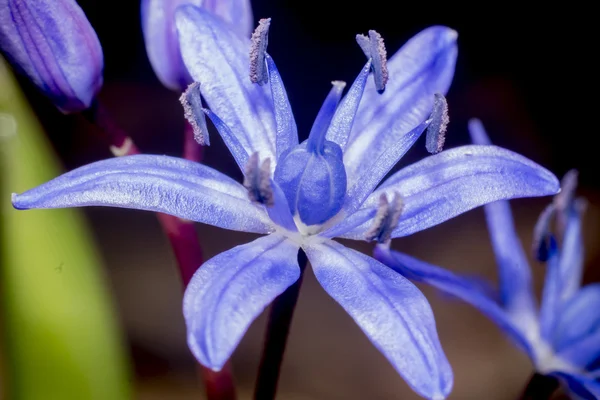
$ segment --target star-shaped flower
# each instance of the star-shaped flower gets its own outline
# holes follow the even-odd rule
[[[518,347],[528,354],[539,374],[556,376],[577,399],[596,399],[600,397],[600,363],[600,285],[592,284],[581,287],[583,267],[583,243],[581,225],[583,208],[581,199],[575,199],[576,173],[572,171],[563,178],[562,191],[542,214],[535,229],[534,246],[538,260],[547,261],[546,278],[541,303],[538,309],[532,287],[531,271],[525,253],[516,233],[508,200],[485,205],[486,218],[499,270],[500,285],[498,295],[482,289],[480,283],[390,249],[386,246],[377,246],[375,253],[377,259],[414,280],[425,282],[474,306],[496,323]],[[474,143],[490,144],[481,122],[474,120],[469,124]],[[551,222],[555,216],[559,232],[560,246],[550,231]]]
[[[444,398],[452,388],[452,372],[439,342],[431,309],[423,294],[403,276],[370,257],[331,240],[335,237],[382,241],[426,229],[473,208],[498,199],[555,194],[559,189],[558,181],[550,172],[522,156],[494,146],[466,146],[442,152],[395,173],[375,190],[383,178],[428,126],[432,151],[439,151],[440,133],[445,117],[445,101],[439,93],[446,93],[452,79],[457,52],[455,31],[438,25],[422,31],[397,52],[386,65],[382,40],[374,30],[358,39],[369,60],[343,98],[344,82],[334,82],[306,141],[299,144],[296,125],[280,75],[272,58],[265,52],[269,20],[262,20],[251,41],[232,32],[223,21],[205,10],[191,6],[181,6],[176,16],[183,59],[195,82],[183,96],[187,116],[196,123],[199,135],[206,135],[200,105],[199,90],[211,109],[205,109],[245,176],[243,185],[207,166],[172,157],[143,155],[111,159],[84,166],[13,198],[13,205],[18,209],[87,206],[113,206],[162,212],[228,229],[259,233],[267,235],[219,254],[200,266],[186,290],[183,309],[188,331],[188,344],[199,362],[216,370],[223,367],[253,320],[301,275],[296,256],[300,248],[307,254],[318,282],[348,313],[415,391],[427,398]],[[372,68],[376,79],[368,78]]]

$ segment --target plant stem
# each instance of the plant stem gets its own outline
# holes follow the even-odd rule
[[[533,374],[519,399],[522,400],[546,400],[550,399],[555,391],[559,387],[559,383],[557,379],[551,376],[543,375],[536,372]]]
[[[203,255],[193,223],[168,214],[156,213],[159,222],[168,239],[175,257],[184,289],[188,285],[194,273],[203,264]],[[97,100],[90,109],[82,113],[84,117],[101,128],[113,155],[118,156],[132,155],[140,153],[130,136],[114,121],[108,112]],[[229,362],[218,372],[199,365],[200,375],[203,380],[208,400],[236,400],[235,387]],[[201,147],[194,142],[195,146],[188,142],[188,133],[186,128],[185,137],[185,155],[195,161],[200,161],[202,152],[192,147]]]
[[[197,143],[194,138],[194,134],[192,126],[186,121],[185,123],[184,138],[184,158],[188,160],[197,162],[201,162],[203,158],[203,151],[204,147]]]
[[[301,271],[298,281],[291,286],[273,301],[271,308],[260,365],[254,395],[254,400],[271,400],[275,398],[280,371],[280,367],[282,362],[288,336],[293,315],[298,298],[306,266],[308,261],[305,253],[300,249],[298,256],[298,261]]]

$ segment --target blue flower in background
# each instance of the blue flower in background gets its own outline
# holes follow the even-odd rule
[[[102,85],[103,58],[102,49],[97,36],[82,10],[74,0],[0,0],[0,48],[14,66],[22,72],[65,113],[81,111],[88,108]]]
[[[540,306],[537,307],[532,287],[531,271],[525,253],[516,233],[509,204],[506,200],[484,205],[490,235],[499,269],[500,286],[498,296],[482,289],[480,283],[390,249],[385,245],[376,246],[375,254],[376,258],[409,278],[424,282],[471,304],[499,325],[518,347],[528,354],[539,374],[556,376],[577,399],[595,399],[600,397],[600,363],[600,285],[592,284],[581,287],[583,267],[583,244],[581,222],[583,207],[582,200],[574,198],[576,175],[573,170],[563,179],[562,192],[555,197],[555,201],[545,210],[536,226],[534,244],[538,260],[547,261],[546,278]],[[490,143],[479,120],[472,120],[469,125],[474,143],[486,145]],[[557,221],[560,245],[549,230],[554,216]]]
[[[157,76],[164,86],[174,90],[183,91],[193,81],[184,65],[181,55],[175,22],[175,11],[180,5],[189,4],[204,8],[231,24],[231,28],[243,36],[249,37],[253,28],[253,19],[250,0],[141,0],[141,18],[144,37],[149,60]]]
[[[560,187],[553,174],[522,156],[496,146],[466,146],[442,152],[403,169],[379,185],[382,179],[427,128],[431,152],[440,152],[446,107],[443,95],[451,84],[457,52],[455,31],[439,26],[428,28],[411,39],[386,63],[382,39],[373,30],[358,39],[369,60],[343,98],[344,82],[334,81],[306,141],[299,144],[296,125],[282,80],[272,58],[265,51],[270,20],[262,20],[251,41],[231,30],[230,26],[207,10],[189,5],[178,8],[176,18],[183,59],[195,82],[182,97],[188,118],[195,120],[199,134],[205,134],[204,113],[210,118],[244,174],[243,185],[205,165],[167,156],[141,155],[111,159],[84,166],[13,198],[13,204],[17,209],[92,206],[109,206],[157,211],[224,228],[268,235],[215,256],[200,267],[186,290],[183,305],[190,348],[200,363],[218,371],[230,356],[253,320],[279,295],[299,278],[298,250],[306,251],[319,284],[342,306],[415,391],[429,399],[444,399],[452,388],[452,372],[438,340],[432,310],[422,293],[408,280],[376,260],[331,240],[335,237],[382,242],[431,227],[475,207],[500,199],[555,194]],[[200,93],[211,109],[201,108]]]

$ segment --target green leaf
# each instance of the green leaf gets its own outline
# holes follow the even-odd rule
[[[103,274],[103,270],[87,224],[79,209],[15,211],[10,204],[10,193],[25,191],[56,176],[62,171],[44,133],[21,93],[4,60],[0,58],[0,249],[0,274],[3,352],[7,362],[3,385],[10,400],[118,400],[131,398],[127,360]]]

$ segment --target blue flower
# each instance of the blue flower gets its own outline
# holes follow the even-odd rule
[[[409,278],[424,282],[465,301],[474,306],[496,323],[520,349],[527,353],[539,374],[556,376],[577,399],[596,399],[600,397],[599,365],[600,353],[600,285],[592,284],[581,287],[583,267],[583,244],[581,226],[582,200],[573,198],[576,180],[574,173],[570,172],[563,180],[562,190],[542,215],[536,227],[534,246],[539,260],[547,261],[547,270],[541,305],[537,307],[532,287],[531,271],[525,253],[516,233],[508,200],[485,205],[486,218],[499,270],[500,287],[498,294],[482,289],[480,283],[390,249],[384,245],[377,246],[375,252],[376,258]],[[472,120],[469,124],[474,143],[489,144],[489,140],[479,120]],[[549,230],[553,217],[557,219],[556,224],[561,232],[560,247]]]
[[[96,34],[81,9],[74,0],[0,0],[0,47],[12,64],[22,72],[65,113],[80,111],[88,108],[102,85],[103,56],[102,49]]]
[[[149,60],[157,76],[163,85],[171,89],[182,91],[193,81],[184,65],[181,55],[175,23],[175,11],[180,5],[189,4],[202,7],[220,17],[225,21],[231,24],[231,29],[235,30],[241,36],[249,37],[252,31],[253,19],[250,0],[141,0],[141,18],[144,37]]]
[[[442,399],[452,390],[452,372],[439,342],[431,309],[422,293],[401,275],[372,258],[331,240],[335,237],[363,240],[380,240],[407,235],[435,225],[475,207],[500,199],[553,194],[559,190],[558,181],[550,172],[522,156],[494,146],[466,146],[442,152],[399,171],[378,187],[380,181],[421,135],[422,131],[444,117],[428,118],[434,107],[435,93],[445,93],[451,83],[457,52],[455,31],[436,25],[417,34],[390,59],[387,68],[390,78],[386,89],[384,49],[376,32],[370,33],[363,48],[371,57],[342,99],[343,82],[334,82],[306,141],[299,144],[296,126],[284,86],[273,59],[264,52],[269,20],[262,20],[251,42],[231,31],[223,21],[204,9],[183,5],[176,14],[183,59],[195,82],[184,96],[187,101],[186,113],[200,121],[198,87],[211,109],[205,109],[245,176],[243,185],[205,165],[166,156],[139,155],[105,160],[82,167],[13,198],[13,206],[19,209],[88,206],[111,206],[157,211],[224,228],[268,235],[217,255],[200,266],[185,292],[183,310],[187,325],[189,346],[200,363],[216,370],[223,366],[254,319],[279,295],[299,278],[298,250],[306,252],[318,282],[340,304],[416,392],[429,399]],[[373,65],[377,81],[369,76]]]

